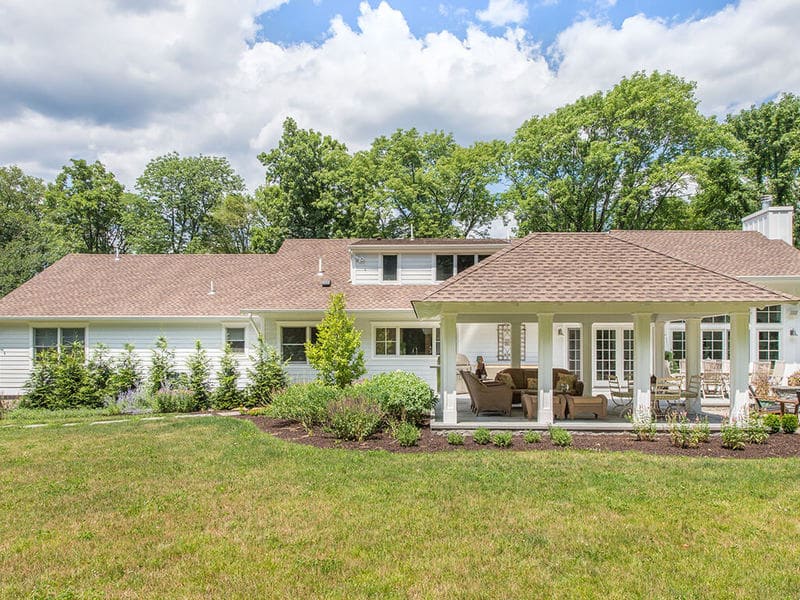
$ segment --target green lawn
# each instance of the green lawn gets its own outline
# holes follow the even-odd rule
[[[0,597],[176,597],[407,598],[666,597],[670,598],[797,597],[800,592],[800,459],[751,461],[695,459],[574,451],[525,453],[495,450],[395,455],[382,452],[326,451],[282,442],[256,430],[251,423],[234,419],[210,418],[90,426],[0,429]]]

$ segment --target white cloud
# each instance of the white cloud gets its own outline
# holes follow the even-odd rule
[[[512,23],[518,23],[523,22],[527,18],[528,12],[527,4],[518,0],[490,0],[486,9],[477,11],[476,15],[479,20],[490,23],[491,25],[500,26]]]
[[[383,2],[374,7],[362,2],[357,27],[335,18],[323,43],[282,46],[268,41],[254,42],[256,14],[282,1],[235,0],[221,5],[193,0],[174,0],[173,5],[116,0],[114,4],[17,0],[0,8],[0,52],[5,61],[0,74],[0,164],[17,163],[30,173],[50,178],[72,157],[101,160],[130,186],[150,158],[174,149],[184,154],[226,154],[252,187],[263,181],[263,170],[255,155],[276,145],[285,116],[294,116],[302,127],[313,127],[346,142],[352,150],[367,147],[373,138],[402,126],[453,131],[461,142],[498,137],[509,138],[526,117],[548,111],[598,89],[608,89],[622,77],[640,69],[668,70],[697,82],[703,111],[721,115],[783,91],[800,92],[800,71],[796,67],[795,33],[800,27],[800,7],[795,0],[744,0],[702,20],[676,24],[634,15],[618,29],[596,19],[579,21],[560,34],[546,59],[525,30],[516,27],[494,36],[473,25],[461,39],[446,31],[416,37],[401,14]]]

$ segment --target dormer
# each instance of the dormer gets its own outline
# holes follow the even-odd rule
[[[350,247],[351,280],[354,285],[372,284],[377,285],[431,285],[443,281],[483,260],[495,252],[508,246],[509,241],[497,239],[442,239],[423,238],[419,239],[372,239],[355,241]]]

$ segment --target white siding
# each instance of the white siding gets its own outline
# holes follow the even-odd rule
[[[22,394],[24,385],[28,378],[30,373],[32,358],[30,327],[26,324],[1,324],[0,329],[0,396],[5,395],[16,396]]]
[[[360,254],[362,255],[354,255],[352,259],[353,263],[353,284],[376,284],[380,283],[379,263],[380,255]]]
[[[400,256],[400,282],[403,284],[429,284],[433,282],[433,255],[405,254]]]

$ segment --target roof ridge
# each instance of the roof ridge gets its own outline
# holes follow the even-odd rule
[[[672,255],[643,245],[616,235],[610,230],[607,234],[614,239],[654,254],[656,254],[697,269],[717,275],[729,280],[755,288],[761,291],[767,291],[791,301],[796,301],[799,299],[791,295],[746,281],[738,278]]]
[[[423,302],[432,295],[458,282],[466,276],[471,275],[499,259],[499,257],[504,256],[520,246],[527,240],[539,232],[531,232],[523,238],[518,238],[513,240],[509,240],[509,247],[500,250],[492,254],[487,258],[475,264],[469,268],[444,281],[428,293],[422,300]]]

